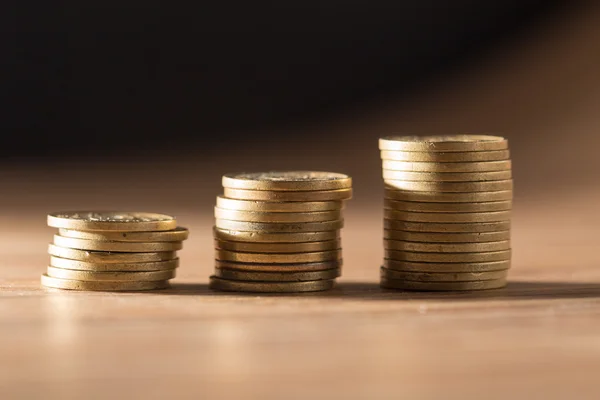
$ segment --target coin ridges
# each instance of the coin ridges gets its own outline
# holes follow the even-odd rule
[[[335,279],[299,282],[264,282],[242,281],[222,279],[211,275],[210,280],[209,287],[214,290],[246,292],[265,293],[290,293],[307,292],[322,291],[332,289],[335,284]]]
[[[427,282],[419,281],[397,280],[381,277],[381,288],[422,291],[469,291],[482,290],[497,289],[505,287],[507,283],[507,279],[501,279],[481,281],[463,282]]]
[[[41,277],[41,284],[46,287],[51,288],[73,290],[98,291],[130,291],[153,290],[169,288],[169,281],[163,281],[123,282],[82,281],[56,278],[43,274]]]
[[[352,186],[352,181],[350,177],[344,174],[316,171],[273,171],[269,172],[247,173],[235,173],[223,175],[222,182],[224,188],[252,190],[277,191],[319,191],[328,190],[347,189]]]
[[[177,226],[177,222],[174,217],[164,214],[137,212],[99,211],[65,211],[67,212],[50,213],[47,218],[48,225],[52,227],[88,231],[162,231],[175,229]]]
[[[379,139],[384,187],[384,259],[380,274],[382,287],[406,290],[479,290],[504,287],[511,262],[511,245],[510,236],[513,191],[512,166],[507,140],[499,136],[477,135],[441,135],[437,136],[406,136],[386,137]]]
[[[494,151],[508,149],[508,142],[504,137],[485,135],[434,135],[430,136],[390,136],[379,139],[379,150],[405,151],[448,152]]]

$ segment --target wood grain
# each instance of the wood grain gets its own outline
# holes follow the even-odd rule
[[[483,73],[455,81],[444,94],[432,93],[411,106],[389,107],[363,119],[347,119],[321,130],[345,133],[344,146],[324,142],[322,152],[311,143],[301,146],[290,138],[291,153],[265,144],[264,150],[244,149],[246,154],[219,154],[210,159],[167,160],[127,163],[107,159],[97,164],[66,161],[52,168],[38,165],[7,165],[0,172],[3,184],[0,211],[0,399],[198,398],[303,399],[309,398],[504,399],[597,399],[600,392],[597,376],[600,365],[600,165],[594,133],[600,129],[597,108],[600,92],[595,51],[600,34],[597,11],[551,29],[507,58],[516,62],[483,68]],[[513,267],[508,288],[476,293],[419,293],[384,291],[378,287],[378,270],[382,256],[382,188],[375,136],[399,128],[409,133],[453,132],[463,128],[525,133],[512,142],[516,188],[513,224]],[[206,286],[212,267],[212,209],[222,173],[237,169],[313,168],[347,172],[355,177],[355,199],[348,204],[343,239],[345,266],[337,289],[327,293],[275,296],[213,293]],[[46,247],[54,231],[44,226],[46,212],[83,208],[146,210],[176,214],[192,233],[181,254],[182,264],[172,289],[153,293],[90,293],[40,289],[39,278],[47,263]],[[573,77],[576,87],[565,97],[562,77]],[[536,89],[549,87],[547,81],[561,82],[552,94]],[[589,74],[571,74],[574,65],[585,66]],[[537,92],[543,105],[531,107]],[[399,123],[398,108],[406,118]],[[337,146],[334,158],[328,146]]]

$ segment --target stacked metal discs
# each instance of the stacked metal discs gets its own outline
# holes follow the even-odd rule
[[[50,262],[46,274],[42,274],[41,281],[43,286],[63,289],[105,291],[131,291],[161,289],[169,287],[169,279],[173,278],[179,262],[176,251],[182,249],[182,243],[188,236],[188,230],[177,226],[177,222],[174,217],[161,214],[133,212],[84,212],[61,212],[48,215],[48,225],[59,229],[59,234],[54,236],[54,243],[49,245]]]
[[[343,226],[342,212],[344,201],[352,197],[351,178],[346,175],[326,172],[294,171],[278,172],[229,174],[223,176],[224,195],[218,196],[215,211],[216,222],[214,227],[215,251],[215,274],[210,279],[210,285],[214,290],[253,292],[303,292],[328,290],[334,286],[335,280],[340,274],[342,263],[340,231]]]
[[[477,135],[455,135],[457,136],[389,137],[380,139],[379,146],[383,163],[383,176],[385,183],[384,239],[385,249],[384,265],[381,269],[381,287],[410,290],[475,290],[505,287],[511,257],[510,240],[510,221],[513,192],[513,185],[507,140],[501,137]]]

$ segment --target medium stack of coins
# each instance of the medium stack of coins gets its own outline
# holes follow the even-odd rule
[[[385,257],[381,272],[381,286],[386,288],[429,291],[494,289],[505,286],[511,257],[510,242],[510,221],[513,192],[513,185],[507,140],[501,137],[477,135],[458,135],[454,136],[398,137],[381,138],[379,142],[383,164],[383,176],[385,184],[385,208],[384,231]]]
[[[214,228],[215,248],[215,274],[210,279],[210,285],[214,290],[273,293],[321,291],[331,289],[340,273],[342,264],[340,231],[343,226],[342,210],[345,200],[352,198],[351,178],[343,174],[324,172],[297,171],[283,172],[227,174],[223,177],[224,195],[218,196],[215,211],[216,223]]]
[[[175,251],[182,249],[182,241],[188,238],[188,229],[177,226],[177,222],[174,217],[161,214],[134,212],[84,212],[61,212],[48,215],[48,225],[59,229],[59,234],[54,236],[54,242],[49,245],[50,262],[46,274],[42,274],[41,281],[43,286],[62,289],[99,291],[132,291],[162,289],[169,287],[169,279],[173,278],[179,262]]]

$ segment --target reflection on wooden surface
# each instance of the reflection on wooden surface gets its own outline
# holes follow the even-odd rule
[[[383,291],[376,286],[382,254],[382,189],[375,136],[399,125],[396,110],[383,109],[378,116],[339,124],[336,132],[352,128],[335,154],[336,143],[323,143],[324,150],[292,142],[295,150],[291,156],[276,146],[202,160],[185,157],[172,161],[72,163],[46,168],[36,165],[3,168],[0,204],[0,316],[0,395],[4,398],[167,398],[171,397],[322,398],[597,398],[597,371],[600,366],[600,217],[599,158],[592,133],[600,130],[597,107],[600,91],[596,62],[593,76],[573,74],[578,88],[591,87],[573,94],[582,106],[540,114],[495,109],[482,116],[476,111],[490,108],[476,97],[494,86],[493,81],[526,85],[536,72],[523,67],[519,76],[488,68],[486,73],[451,91],[416,102],[420,111],[400,125],[417,133],[439,129],[520,132],[537,129],[545,135],[517,135],[512,143],[516,188],[513,224],[513,267],[507,289],[476,293],[420,293]],[[219,176],[230,169],[308,168],[345,171],[355,176],[356,199],[348,203],[343,240],[345,265],[339,287],[332,292],[290,296],[220,294],[205,287],[212,268],[212,206],[220,188]],[[76,208],[129,209],[174,213],[192,232],[181,254],[182,264],[172,289],[154,293],[82,293],[40,289],[39,278],[47,263],[46,247],[53,231],[45,226],[46,212]],[[549,51],[582,55],[589,44],[591,20],[600,14],[590,13],[573,23],[570,37],[557,39],[551,35],[529,59],[548,60]],[[553,94],[557,104],[565,104],[560,85]],[[570,71],[571,61],[558,64]]]

